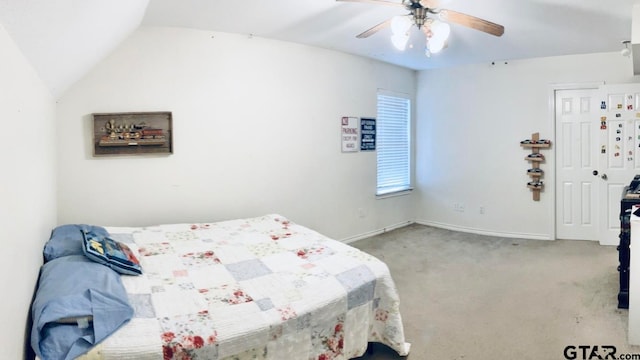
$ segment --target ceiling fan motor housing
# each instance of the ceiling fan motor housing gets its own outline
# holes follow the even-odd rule
[[[426,8],[417,8],[413,10],[413,16],[415,25],[420,29],[425,23],[427,19],[427,12],[428,12]]]

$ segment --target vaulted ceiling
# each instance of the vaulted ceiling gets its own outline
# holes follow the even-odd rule
[[[338,2],[334,0],[0,0],[0,23],[28,59],[55,96],[59,97],[67,88],[85,74],[140,26],[172,26],[244,34],[305,44],[364,56],[418,70],[466,64],[562,55],[618,51],[623,48],[622,41],[631,39],[632,6],[637,0],[439,0],[439,6],[479,17],[505,26],[504,36],[497,37],[453,23],[447,49],[430,57],[425,56],[425,35],[413,27],[407,51],[400,52],[391,45],[389,28],[382,30],[366,39],[357,39],[355,35],[394,16],[408,13],[401,7],[380,5],[374,2]]]

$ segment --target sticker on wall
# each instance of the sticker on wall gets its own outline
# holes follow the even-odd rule
[[[357,152],[358,150],[359,131],[358,124],[358,117],[341,117],[341,134],[342,152]]]
[[[606,120],[607,120],[606,116],[601,116],[601,119],[600,117],[601,122],[600,129],[602,130],[606,130],[607,128]]]
[[[633,94],[627,94],[625,100],[626,110],[631,111],[635,110],[634,109],[634,105],[635,101],[634,96]]]
[[[606,110],[607,106],[606,105],[606,101],[601,101],[601,103],[600,107],[602,110]]]
[[[602,145],[601,148],[601,154],[606,154],[606,145]]]

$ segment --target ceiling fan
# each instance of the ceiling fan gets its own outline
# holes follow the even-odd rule
[[[457,24],[487,33],[498,37],[504,34],[504,26],[477,17],[451,10],[439,8],[437,0],[403,0],[399,3],[385,0],[338,0],[336,1],[368,3],[405,8],[410,13],[403,16],[396,16],[374,26],[357,35],[356,38],[366,38],[387,27],[391,27],[393,34],[391,39],[394,46],[400,50],[404,50],[408,41],[410,28],[414,25],[425,33],[427,40],[426,54],[429,55],[438,52],[444,48],[450,31],[449,23]]]

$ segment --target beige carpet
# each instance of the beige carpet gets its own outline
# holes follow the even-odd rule
[[[407,341],[412,343],[410,360],[515,359],[533,359],[540,360],[565,359],[564,348],[570,345],[614,345],[618,354],[640,354],[640,346],[627,346],[627,310],[617,309],[618,277],[618,254],[614,246],[601,246],[597,243],[584,241],[547,241],[503,238],[461,233],[419,225],[412,225],[351,244],[387,262],[400,293],[402,313]],[[373,345],[371,352],[359,360],[401,359],[385,346]],[[584,359],[580,349],[575,359]],[[603,358],[607,352],[600,351]],[[585,358],[589,358],[592,347]]]

